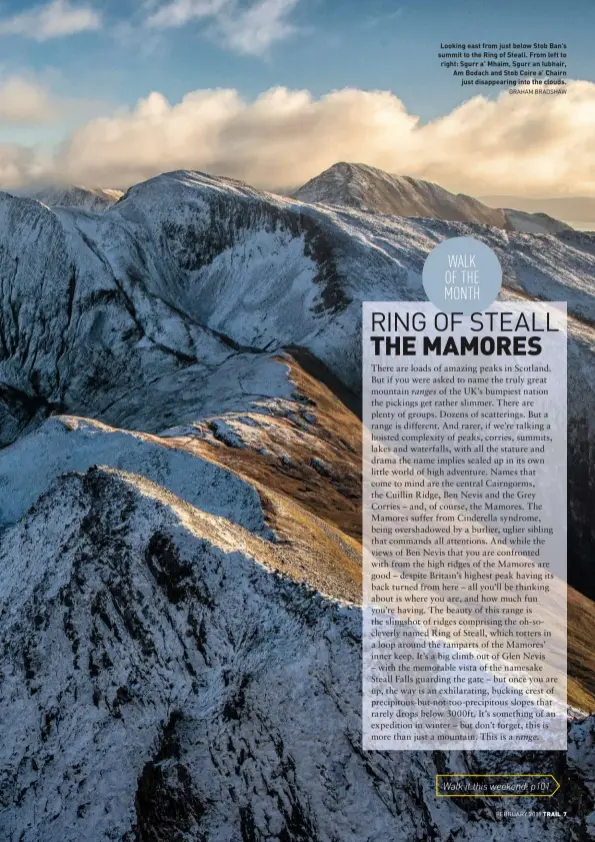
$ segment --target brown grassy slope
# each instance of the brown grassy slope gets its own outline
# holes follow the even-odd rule
[[[282,569],[299,579],[305,579],[324,593],[355,602],[361,598],[361,422],[353,410],[357,411],[357,401],[346,392],[339,399],[334,392],[336,385],[322,364],[296,350],[287,360],[302,407],[316,419],[314,423],[304,424],[299,416],[273,418],[261,435],[264,452],[254,447],[239,449],[196,439],[170,439],[170,445],[195,451],[228,468],[250,481],[259,491],[268,520],[286,546]],[[595,626],[595,602],[569,587],[568,604],[568,702],[584,710],[595,711],[595,648],[593,637]]]
[[[570,703],[590,712],[595,712],[595,603],[574,589],[568,588],[568,698]]]
[[[297,503],[308,512],[335,527],[361,544],[361,424],[358,418],[325,386],[305,371],[293,358],[288,356],[284,361],[290,365],[291,378],[296,387],[298,411],[290,415],[267,416],[266,423],[258,432],[258,446],[239,448],[218,445],[196,438],[170,438],[166,440],[172,445],[200,453],[209,459],[231,469],[257,486],[262,496],[267,497],[267,490]],[[273,525],[284,534],[284,525],[277,520]],[[287,523],[287,538],[292,535],[292,526]],[[304,422],[304,415],[315,419],[312,423]]]

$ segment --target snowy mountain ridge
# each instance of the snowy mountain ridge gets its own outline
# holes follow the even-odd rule
[[[137,185],[106,212],[57,207],[0,193],[0,722],[0,837],[10,842],[198,842],[338,842],[434,840],[560,841],[559,820],[500,817],[497,801],[435,799],[435,774],[445,772],[551,771],[564,785],[551,806],[568,813],[562,829],[570,842],[594,838],[594,720],[580,716],[569,722],[569,754],[367,753],[361,750],[360,422],[349,406],[361,382],[361,300],[416,300],[423,297],[421,273],[426,254],[445,237],[471,233],[495,248],[504,268],[506,297],[568,299],[571,318],[569,351],[571,544],[575,543],[577,580],[588,580],[594,483],[586,467],[593,443],[595,316],[595,237],[572,231],[537,236],[458,222],[404,218],[283,198],[225,179],[181,170]],[[588,696],[582,661],[572,676]],[[575,593],[580,612],[589,601]]]
[[[26,517],[2,539],[0,589],[7,597],[1,617],[3,632],[3,756],[15,771],[0,778],[1,819],[6,839],[34,842],[122,839],[245,840],[262,836],[282,840],[359,842],[363,839],[462,838],[529,840],[537,825],[531,821],[493,822],[493,804],[462,809],[434,798],[434,775],[447,769],[470,772],[477,768],[473,756],[455,753],[437,763],[431,754],[359,753],[359,613],[352,607],[333,602],[253,561],[263,557],[262,542],[214,517],[184,504],[142,477],[95,467],[84,474],[67,474],[57,480]],[[582,791],[594,731],[588,721],[571,726],[566,783]],[[533,768],[528,757],[497,754],[485,756],[481,768],[495,772]],[[560,775],[560,754],[542,758],[540,769]],[[559,840],[557,826],[540,824],[541,839]]]
[[[463,194],[454,194],[434,183],[410,177],[391,174],[369,165],[342,162],[334,165],[299,188],[292,196],[302,201],[349,207],[364,211],[407,217],[431,218],[480,224],[528,233],[540,233],[553,234],[572,229],[570,225],[538,210],[531,212],[505,207],[498,207]],[[28,195],[51,207],[75,208],[96,212],[106,210],[126,195],[122,190],[74,185],[49,185]]]

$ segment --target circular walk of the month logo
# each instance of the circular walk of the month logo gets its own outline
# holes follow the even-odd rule
[[[444,312],[457,312],[466,315],[486,310],[495,300],[501,288],[502,280],[502,270],[498,259],[494,251],[484,243],[472,237],[456,237],[445,240],[434,248],[427,257],[423,269],[422,279],[424,288],[430,302]]]

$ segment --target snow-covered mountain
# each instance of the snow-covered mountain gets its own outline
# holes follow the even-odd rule
[[[504,208],[503,211],[512,229],[518,231],[526,233],[535,233],[556,234],[565,231],[573,230],[571,226],[544,213],[539,212],[533,213],[529,213],[509,208]]]
[[[294,193],[294,197],[303,201],[350,207],[360,210],[406,217],[431,218],[480,224],[529,233],[556,233],[571,227],[541,213],[524,213],[504,208],[491,207],[476,199],[463,194],[454,194],[433,183],[409,177],[394,175],[368,165],[341,162],[334,165],[305,184]]]
[[[259,192],[239,183],[190,173],[170,173],[132,188],[118,204],[101,215],[70,209],[50,209],[35,201],[0,195],[0,270],[3,287],[1,380],[5,416],[0,439],[8,444],[31,420],[59,410],[99,418],[115,425],[157,433],[171,426],[188,423],[225,401],[225,408],[245,408],[246,400],[232,390],[226,399],[219,391],[220,371],[235,379],[239,370],[259,371],[270,355],[288,345],[307,348],[351,390],[360,389],[360,301],[388,298],[415,300],[423,296],[421,272],[426,253],[445,236],[477,233],[498,253],[505,272],[506,289],[512,294],[567,299],[578,330],[590,330],[595,318],[591,279],[595,276],[595,244],[592,236],[573,232],[546,239],[434,220],[411,220],[311,205]],[[168,392],[186,382],[183,399],[176,406]]]
[[[70,186],[49,186],[32,194],[31,197],[51,207],[64,207],[77,208],[90,211],[100,211],[105,210],[113,205],[124,195],[122,191],[114,189],[96,188],[90,188],[78,185]]]
[[[469,222],[503,228],[507,227],[505,215],[501,210],[488,207],[472,197],[461,194],[453,194],[436,184],[404,176],[394,175],[365,164],[339,162],[305,184],[294,193],[295,198],[309,202],[317,202],[332,205],[342,205],[364,211],[369,211],[406,217],[436,218],[451,221]]]
[[[104,842],[196,842],[359,842],[363,840],[549,840],[594,838],[594,825],[579,818],[593,811],[594,725],[589,718],[569,724],[569,755],[364,753],[360,735],[360,425],[356,414],[361,365],[361,301],[423,298],[421,272],[426,253],[444,237],[465,234],[480,237],[498,252],[505,274],[505,297],[568,299],[571,336],[569,351],[571,547],[575,581],[586,589],[594,542],[592,473],[595,323],[595,237],[572,231],[538,236],[455,222],[403,218],[273,196],[228,179],[177,171],[135,186],[113,207],[99,213],[0,194],[0,445],[0,838],[12,842]],[[562,777],[562,790],[549,806],[567,812],[563,827],[551,819],[498,817],[498,802],[434,798],[435,772],[536,770]],[[593,616],[591,602],[573,590],[569,660],[574,705],[590,708],[594,690],[585,620]]]
[[[560,840],[560,824],[544,818],[496,819],[497,801],[459,806],[434,796],[436,772],[551,771],[566,789],[556,808],[568,811],[563,838],[586,839],[575,810],[590,808],[594,732],[589,719],[571,726],[568,757],[555,753],[536,758],[512,753],[490,755],[362,752],[360,746],[360,618],[357,608],[332,601],[274,570],[284,562],[285,547],[199,507],[191,506],[141,476],[104,467],[62,476],[1,542],[0,587],[5,601],[2,616],[2,777],[0,781],[0,820],[5,839],[32,842],[96,840],[293,840],[355,842],[371,838],[408,842],[413,839],[519,840]]]

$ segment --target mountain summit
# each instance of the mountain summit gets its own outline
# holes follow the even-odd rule
[[[365,164],[339,162],[312,179],[296,191],[294,197],[303,201],[345,205],[358,210],[378,212],[397,216],[430,218],[487,225],[499,228],[510,228],[505,215],[501,209],[490,208],[472,197],[462,194],[454,194],[434,183],[405,176],[394,175]]]
[[[96,212],[106,210],[118,201],[124,194],[121,190],[102,188],[90,188],[80,185],[55,185],[47,187],[32,194],[31,198],[36,199],[49,207],[61,207],[76,208]]]
[[[365,164],[339,162],[309,181],[295,192],[294,197],[303,201],[332,205],[340,205],[364,211],[404,217],[432,218],[448,221],[487,225],[502,229],[530,233],[554,234],[572,228],[543,212],[528,213],[503,207],[492,207],[466,194],[455,194],[432,182],[392,174]]]

